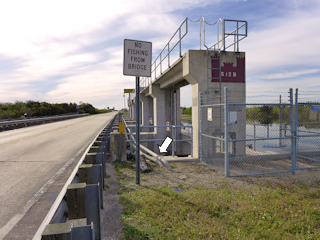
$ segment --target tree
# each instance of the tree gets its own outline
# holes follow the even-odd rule
[[[183,114],[190,115],[192,114],[192,107],[188,107],[190,108],[185,108],[183,112]]]
[[[270,124],[277,120],[277,116],[273,111],[273,107],[269,106],[261,106],[259,112],[259,117],[258,121],[262,124]]]

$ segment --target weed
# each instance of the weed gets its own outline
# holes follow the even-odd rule
[[[298,185],[299,188],[308,190],[310,188],[308,186],[304,185]]]

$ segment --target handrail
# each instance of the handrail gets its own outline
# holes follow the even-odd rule
[[[142,145],[140,145],[141,152],[142,151],[144,151],[150,155],[154,157],[165,166],[170,169],[171,169],[171,167],[169,163],[164,159],[160,156],[152,151],[148,149]],[[132,135],[131,131],[123,117],[123,123],[124,121],[125,125],[129,132],[130,136],[130,143],[131,141],[133,145],[136,145],[136,141],[134,137]]]
[[[185,18],[185,19],[164,47],[160,53],[156,58],[152,64],[151,69],[152,69],[151,74],[151,76],[154,75],[154,79],[158,78],[157,77],[157,68],[160,67],[160,76],[162,73],[162,63],[167,57],[168,59],[168,68],[170,68],[170,54],[175,48],[179,43],[179,56],[182,57],[181,50],[181,40],[187,35],[188,31],[188,21],[187,23],[188,18]],[[140,87],[147,87],[152,81],[152,77],[141,77],[140,80]],[[170,50],[170,44],[177,34],[178,32],[179,34],[179,39],[174,45]],[[185,33],[182,35],[181,31],[184,24],[185,26]],[[167,52],[165,56],[163,58],[162,54],[167,50]],[[157,63],[158,59],[160,61]]]
[[[216,23],[212,24],[207,23],[203,17],[195,22],[200,22],[200,51],[202,46],[203,45],[208,50],[215,50],[224,51],[228,48],[234,45],[234,51],[239,53],[239,42],[244,39],[247,35],[247,22],[240,20],[231,20],[227,19],[223,20],[220,18]],[[158,55],[153,62],[151,68],[151,77],[140,77],[140,84],[141,90],[150,85],[156,79],[163,74],[163,63],[166,59],[168,62],[168,68],[171,68],[171,63],[170,54],[179,44],[179,58],[183,57],[182,56],[181,47],[182,49],[182,39],[187,35],[189,31],[188,26],[188,21],[195,23],[186,17],[184,20]],[[205,40],[205,24],[212,25],[217,25],[217,42],[210,47],[207,46]],[[230,22],[236,22],[236,29],[230,32],[226,32],[226,23]],[[230,45],[226,46],[226,39],[230,36],[234,36],[234,40]],[[172,46],[171,45],[173,40],[177,35],[179,34],[177,42]],[[220,23],[222,28],[221,37],[220,41],[219,27]],[[238,32],[244,28],[244,33]],[[203,30],[203,44],[202,42],[202,37],[201,33]],[[183,27],[185,32],[182,34]],[[221,41],[222,43],[221,48],[220,45]],[[239,27],[239,23],[241,24]]]

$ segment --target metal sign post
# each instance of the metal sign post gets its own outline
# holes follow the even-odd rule
[[[135,112],[136,120],[136,161],[135,159],[136,165],[136,184],[140,184],[140,76],[149,77],[151,76],[151,70],[152,48],[152,43],[150,42],[139,41],[135,40],[131,40],[125,39],[124,42],[124,57],[123,74],[125,75],[136,76],[136,108]]]
[[[139,184],[140,186],[140,79],[137,75],[136,80],[136,184]]]

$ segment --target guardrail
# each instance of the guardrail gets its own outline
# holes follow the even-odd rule
[[[4,121],[0,122],[0,131],[12,130],[12,129],[30,126],[33,125],[38,125],[40,124],[52,122],[64,120],[81,117],[87,116],[90,114],[86,113],[84,114],[79,114],[65,115],[61,115],[50,117],[37,118],[27,119],[12,120],[8,121]]]
[[[100,132],[91,143],[80,160],[53,204],[41,225],[32,240],[48,240],[54,239],[58,240],[62,239],[81,240],[94,239],[101,240],[101,230],[100,209],[103,209],[103,195],[104,181],[106,166],[105,166],[107,147],[107,139],[114,121],[118,115],[116,115]],[[86,225],[75,227],[72,222],[66,220],[80,219],[86,218]]]

